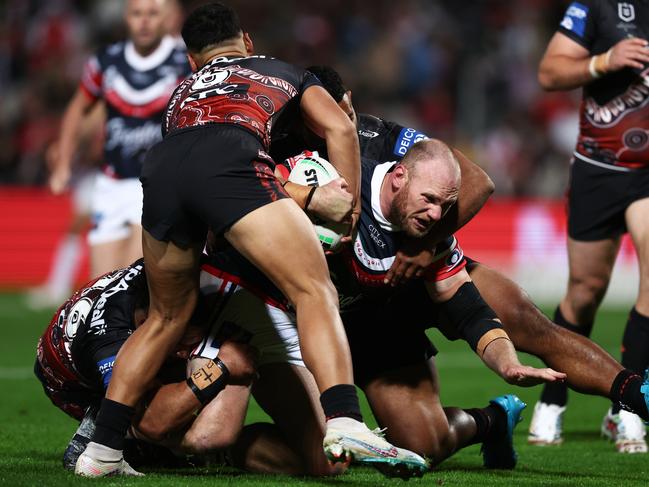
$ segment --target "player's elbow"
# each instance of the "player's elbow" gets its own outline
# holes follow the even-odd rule
[[[539,70],[537,74],[537,78],[540,85],[544,90],[549,91],[554,91],[560,89],[557,77],[556,76],[552,69],[549,68],[546,63],[541,63]]]

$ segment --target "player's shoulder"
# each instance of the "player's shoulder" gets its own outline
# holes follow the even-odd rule
[[[109,44],[105,45],[99,48],[95,51],[95,55],[101,64],[112,63],[124,57],[124,54],[126,43],[125,41],[119,41]]]

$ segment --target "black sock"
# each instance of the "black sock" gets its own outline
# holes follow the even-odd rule
[[[630,312],[623,337],[621,362],[624,367],[635,372],[642,376],[649,363],[649,318],[638,313],[634,306]]]
[[[628,409],[637,414],[645,421],[649,420],[649,414],[643,393],[640,390],[643,380],[641,376],[627,369],[623,369],[615,378],[610,392],[610,398],[617,407],[613,409],[613,413],[619,412],[620,408]]]
[[[499,437],[506,431],[507,425],[507,416],[503,409],[494,405],[490,405],[484,408],[463,409],[464,411],[472,417],[476,424],[476,433],[469,444],[482,443],[491,439]]]
[[[362,416],[355,386],[351,384],[339,384],[328,389],[323,392],[320,397],[320,401],[327,420],[338,417],[349,417],[358,421],[362,421]]]
[[[562,407],[567,405],[568,385],[564,382],[545,383],[540,399],[541,402],[548,404],[553,404]],[[562,314],[559,306],[556,307],[553,321],[561,327],[586,337],[589,337],[592,331],[593,323],[580,326],[568,322]]]
[[[117,450],[123,450],[124,444],[124,439],[128,428],[135,413],[135,409],[109,399],[103,398],[96,420],[96,429],[93,435],[92,441]]]

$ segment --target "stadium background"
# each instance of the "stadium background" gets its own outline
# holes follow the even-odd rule
[[[564,192],[568,174],[568,163],[576,135],[579,92],[543,94],[536,83],[536,65],[568,2],[547,0],[464,0],[281,0],[231,0],[255,38],[257,50],[303,65],[318,63],[335,65],[352,91],[356,109],[407,124],[456,145],[482,166],[496,183],[496,193],[483,211],[461,233],[460,240],[467,254],[502,270],[519,282],[550,312],[564,290],[566,278]],[[77,425],[48,403],[32,373],[35,343],[51,316],[51,311],[30,311],[26,306],[21,293],[44,280],[57,241],[66,227],[70,211],[69,196],[53,197],[46,189],[45,151],[57,134],[60,117],[77,84],[83,62],[96,46],[124,37],[119,0],[0,0],[0,332],[0,389],[0,485],[71,485],[79,481],[60,469],[60,454]],[[566,415],[566,445],[558,449],[540,449],[524,444],[531,413],[528,409],[514,439],[522,460],[516,472],[483,472],[477,446],[467,448],[422,480],[422,485],[623,485],[646,485],[647,458],[620,455],[598,437],[598,425],[607,406],[606,400],[574,394]],[[485,368],[463,343],[448,343],[433,331],[431,335],[440,349],[439,364],[443,402],[464,407],[482,405],[495,394],[514,390]],[[616,357],[626,311],[636,292],[635,258],[627,240],[620,256],[605,309],[598,317],[594,338]],[[188,471],[190,477],[150,475],[137,485],[197,485],[326,485],[322,482],[229,475],[203,477]],[[357,470],[335,482],[352,485],[394,485],[371,471]],[[80,163],[100,160],[100,141],[94,141],[81,152]],[[531,407],[538,396],[538,388],[515,390]],[[259,408],[253,404],[248,421],[265,418]],[[79,282],[87,278],[87,264],[78,275]],[[525,363],[540,363],[525,356]],[[119,485],[133,485],[136,481],[124,481]]]
[[[301,65],[331,64],[341,72],[358,111],[376,114],[416,128],[458,146],[486,170],[496,184],[496,193],[482,213],[460,233],[465,253],[501,269],[522,284],[538,301],[553,302],[560,298],[566,281],[565,230],[563,200],[568,174],[568,163],[576,136],[579,92],[543,94],[536,80],[536,65],[568,2],[544,0],[496,1],[409,0],[403,1],[322,0],[298,1],[235,0],[230,3],[239,10],[244,26],[251,31],[258,50]],[[43,187],[47,174],[44,153],[57,134],[61,114],[77,84],[82,64],[95,47],[122,38],[121,2],[114,0],[7,0],[0,4],[0,237],[0,287],[13,289],[36,285],[45,278],[56,241],[67,225],[69,199],[51,197]],[[630,303],[637,289],[634,253],[626,240],[621,253],[608,296],[608,302]],[[84,150],[81,163],[101,159],[98,141]],[[85,265],[78,279],[83,280],[88,269]],[[183,2],[180,7],[190,7],[197,2]]]

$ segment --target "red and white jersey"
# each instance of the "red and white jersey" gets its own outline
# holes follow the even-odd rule
[[[155,143],[162,139],[161,124],[165,108],[173,91],[191,72],[184,47],[175,39],[168,36],[163,39],[158,47],[149,56],[142,56],[137,53],[132,42],[121,42],[110,45],[100,50],[86,63],[81,82],[80,87],[91,99],[104,99],[107,109],[106,133],[104,150],[105,154],[105,172],[119,178],[135,178],[139,176],[145,152]]]

